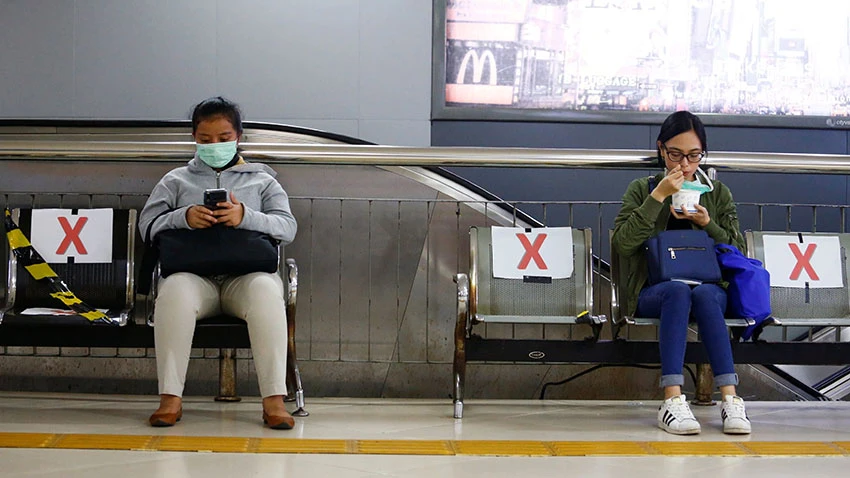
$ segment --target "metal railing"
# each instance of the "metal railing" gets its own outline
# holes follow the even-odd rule
[[[315,164],[393,166],[477,166],[603,168],[644,167],[655,164],[657,152],[650,150],[611,150],[524,148],[438,147],[421,148],[377,145],[296,144],[241,142],[240,147],[244,155],[271,164]],[[114,161],[119,160],[162,161],[183,161],[194,153],[194,142],[45,141],[14,140],[0,138],[0,160],[54,159],[61,160]],[[823,174],[846,174],[850,169],[850,155],[774,153],[711,152],[707,158],[707,164],[721,170],[772,172],[813,172]]]

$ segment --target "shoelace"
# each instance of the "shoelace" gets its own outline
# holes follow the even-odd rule
[[[733,398],[731,402],[724,402],[726,414],[727,416],[736,417],[740,417],[742,418],[746,416],[745,407],[742,400]]]
[[[668,406],[667,410],[672,414],[679,420],[691,419],[695,419],[695,418],[689,406],[684,402],[676,401],[672,401]]]

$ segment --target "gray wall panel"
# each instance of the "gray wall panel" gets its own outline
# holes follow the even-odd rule
[[[430,142],[431,1],[421,0],[248,0],[241,2],[182,0],[142,0],[134,2],[103,0],[49,0],[41,1],[0,1],[0,98],[0,118],[51,117],[158,119],[183,119],[200,99],[221,93],[243,105],[247,119],[285,123],[316,128],[388,144],[427,146]]]
[[[424,230],[420,237],[415,232],[423,229],[422,224],[427,224],[430,213],[429,205],[425,203],[402,203],[400,207],[401,217],[400,224],[401,230],[406,232],[402,237],[401,243],[407,246],[404,252],[408,259],[412,256],[418,256],[412,263],[417,267],[409,277],[413,277],[412,282],[402,281],[399,284],[402,314],[398,328],[398,346],[397,357],[398,361],[423,362],[427,359],[426,352],[422,344],[426,342],[427,332],[427,295],[428,251],[422,244],[428,240]]]
[[[74,3],[62,0],[36,2],[26,1],[5,1],[0,3],[0,80],[0,116],[39,117],[69,117],[73,115],[73,73],[74,65],[73,54],[74,34],[73,21]]]
[[[232,2],[218,1],[218,40],[216,60],[219,89],[239,101],[253,119],[264,118],[356,118],[358,114],[358,73],[360,69],[358,58],[358,34],[359,0],[324,0],[320,2],[305,0],[253,0],[240,3],[236,9]]]
[[[392,145],[419,145],[426,146],[430,145],[430,121],[402,120],[359,120],[359,132],[357,137],[377,144]]]
[[[431,45],[421,42],[423,38],[431,38],[431,24],[420,19],[431,18],[432,2],[423,0],[395,1],[365,1],[361,3],[360,31],[360,67],[359,76],[361,118],[366,119],[403,120],[423,120],[422,112],[430,112],[431,78]]]
[[[297,126],[331,132],[355,138],[360,138],[359,123],[356,119],[344,120],[306,119],[300,118],[296,119],[288,118],[269,118],[262,120],[274,123],[285,124],[289,124]],[[245,108],[246,117],[250,117],[253,113],[247,108]]]
[[[214,28],[216,15],[215,8],[200,8],[197,2],[158,0],[138,2],[116,2],[109,0],[77,0],[76,5],[74,55],[74,113],[76,117],[93,118],[186,118],[193,103],[217,91],[216,74],[216,33]]]
[[[369,227],[369,251],[370,261],[368,293],[369,308],[368,313],[369,320],[368,331],[370,348],[369,356],[372,361],[391,361],[394,355],[400,314],[399,308],[400,296],[399,286],[401,281],[402,257],[399,204],[395,202],[372,202],[368,211]],[[412,277],[412,273],[406,273],[405,277]],[[385,285],[389,280],[390,286]],[[413,263],[410,259],[406,263]]]
[[[312,317],[310,334],[312,346],[310,358],[314,360],[338,360],[342,359],[340,348],[342,310],[340,306],[342,273],[341,260],[341,246],[343,239],[341,227],[341,201],[331,200],[313,200],[311,215],[315,221],[319,221],[324,226],[313,231],[310,245],[311,270],[310,297],[303,298],[311,302]]]
[[[341,230],[343,236],[340,241],[340,270],[339,274],[340,290],[339,300],[340,304],[340,359],[346,361],[370,361],[370,346],[369,337],[372,319],[370,312],[370,295],[372,279],[370,272],[370,257],[371,251],[369,213],[369,203],[364,201],[343,202],[341,209]]]
[[[286,247],[285,252],[286,257],[296,258],[298,271],[299,289],[297,297],[295,339],[296,337],[296,357],[300,360],[307,360],[311,355],[312,322],[303,318],[312,316],[312,303],[310,295],[305,293],[305,289],[312,289],[313,276],[312,260],[301,260],[297,258],[310,257],[313,235],[311,201],[304,199],[290,199],[291,213],[296,217],[299,225],[295,241]]]

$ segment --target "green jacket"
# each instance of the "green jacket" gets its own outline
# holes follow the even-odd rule
[[[644,241],[656,234],[665,230],[670,216],[671,197],[667,197],[664,202],[660,203],[649,195],[649,177],[635,179],[630,183],[622,199],[623,204],[616,219],[612,240],[612,247],[621,257],[620,267],[625,267],[629,272],[626,284],[627,297],[620,302],[627,306],[622,313],[633,317],[636,308],[638,295],[647,280],[647,268],[644,249]],[[718,243],[732,244],[746,254],[744,238],[740,232],[737,211],[729,188],[718,181],[713,181],[714,190],[701,195],[699,204],[707,209],[711,220],[704,230]],[[660,183],[664,176],[663,172],[655,176],[656,184]],[[693,225],[693,229],[699,229],[698,225]]]

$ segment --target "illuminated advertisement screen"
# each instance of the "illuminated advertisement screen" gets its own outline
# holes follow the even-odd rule
[[[708,116],[710,124],[742,124],[834,128],[850,128],[850,0],[585,0],[435,0],[434,119],[532,119],[628,122],[655,122],[670,112],[685,109]]]

